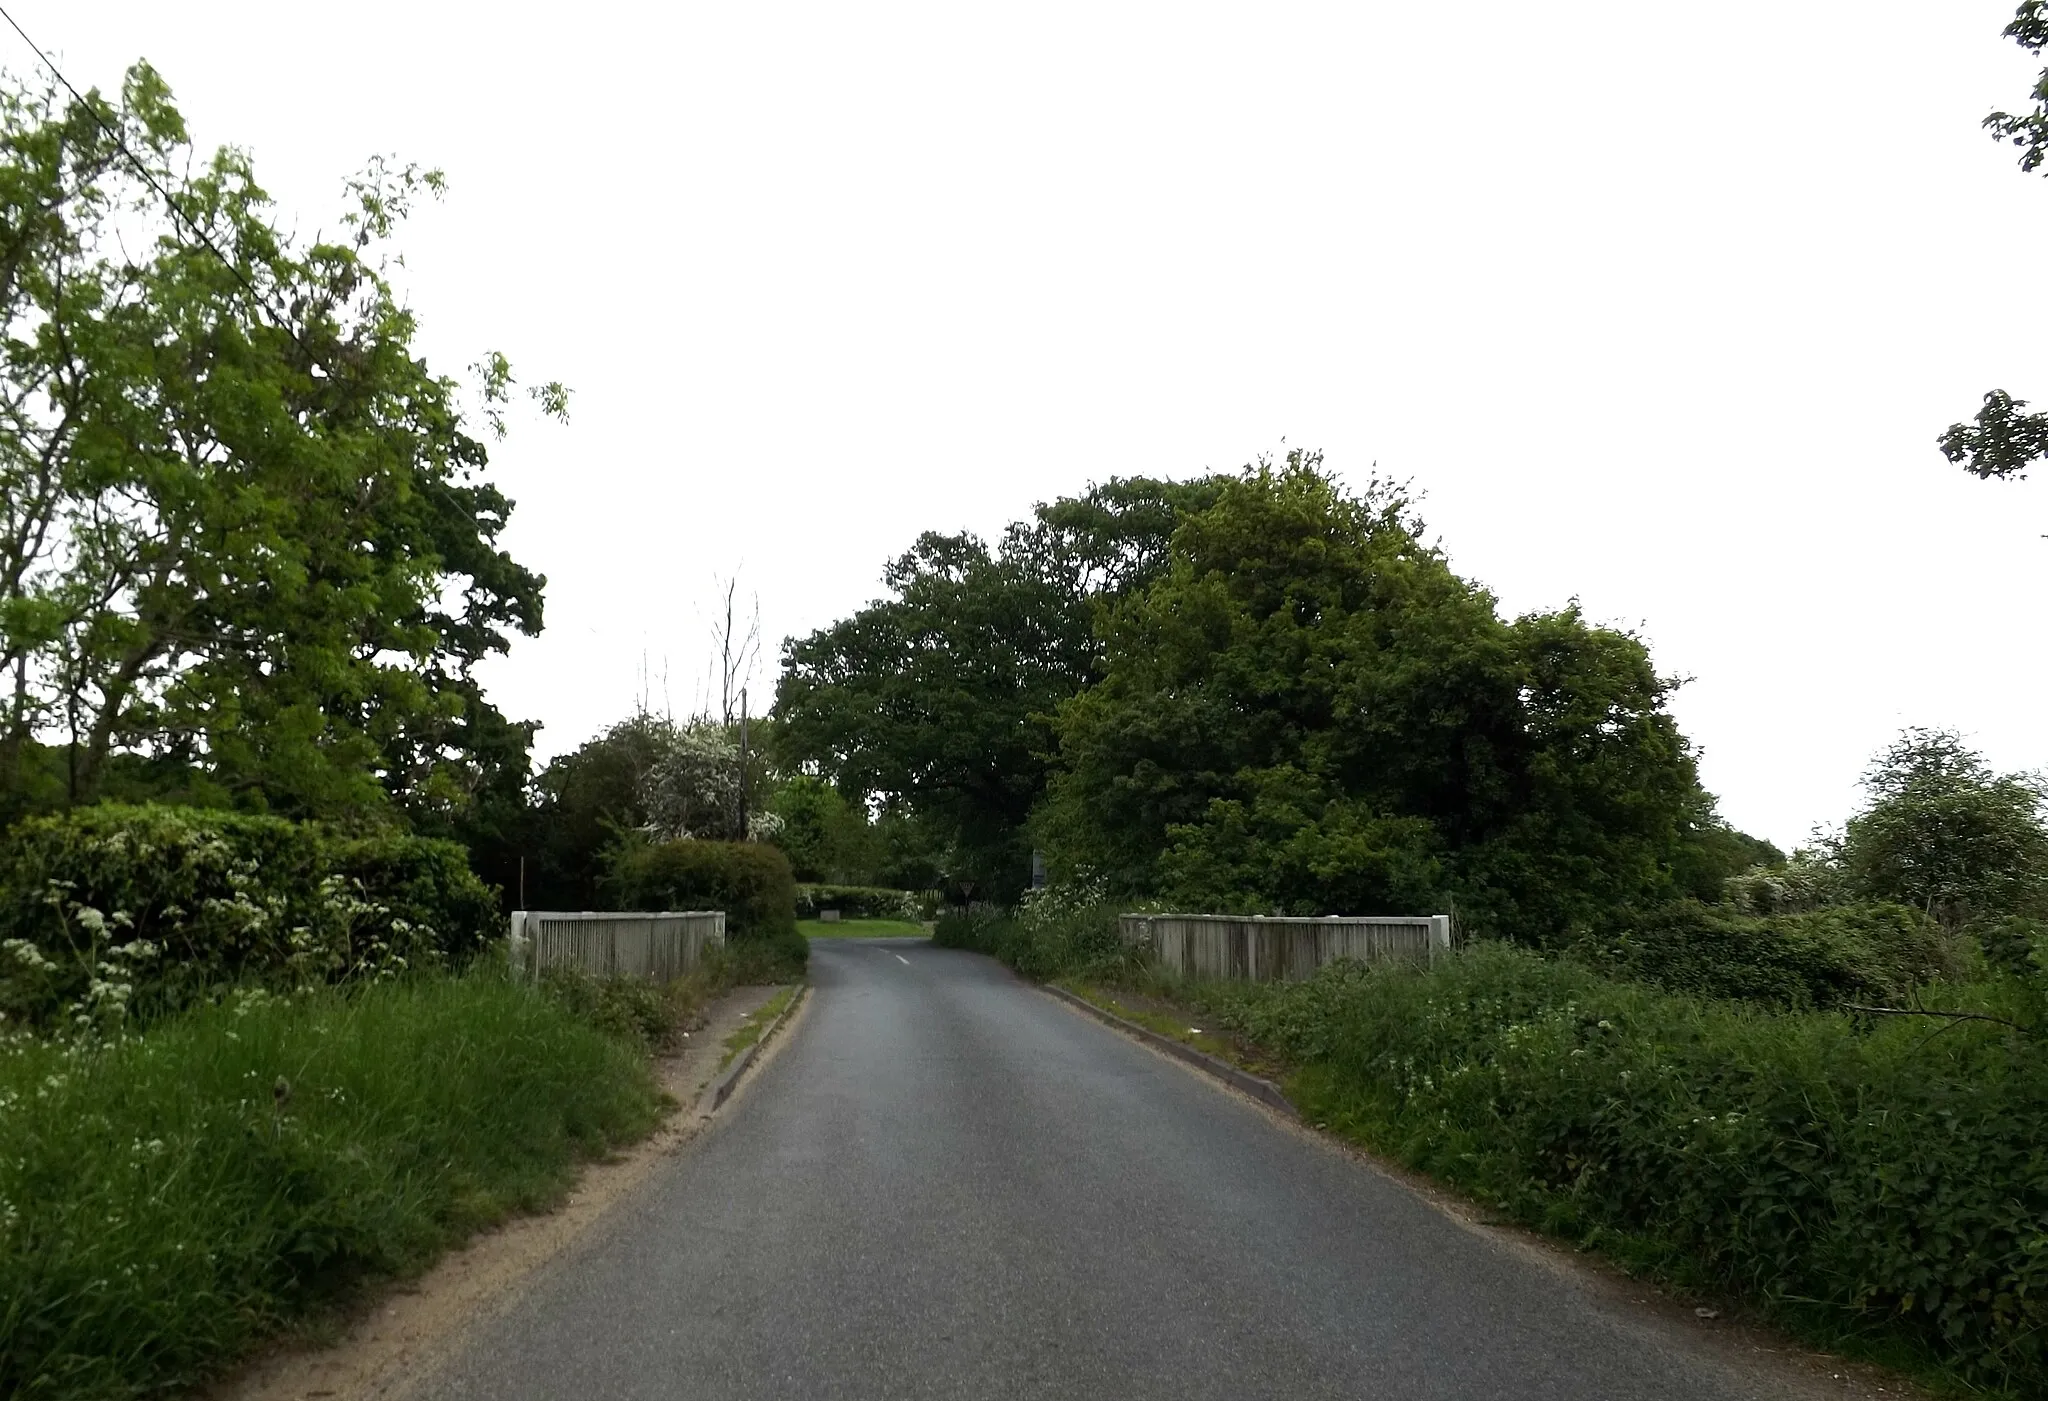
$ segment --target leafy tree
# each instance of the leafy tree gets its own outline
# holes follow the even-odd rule
[[[1470,924],[1530,940],[1551,939],[1628,902],[1668,894],[1676,866],[1711,814],[1689,748],[1664,706],[1669,690],[1636,638],[1586,624],[1575,608],[1503,622],[1490,595],[1453,575],[1398,489],[1379,481],[1353,496],[1323,474],[1319,455],[1295,451],[1224,486],[1213,506],[1180,522],[1166,572],[1104,615],[1102,680],[1061,705],[1056,722],[1060,764],[1037,828],[1062,872],[1103,876],[1122,891],[1224,909],[1367,913],[1433,911],[1454,898]]]
[[[647,816],[647,831],[658,840],[704,839],[730,841],[758,840],[776,835],[782,825],[779,815],[753,801],[767,787],[765,765],[756,753],[743,756],[735,727],[704,720],[665,728],[664,747],[642,779],[641,805]]]
[[[1730,880],[1755,872],[1767,873],[1781,870],[1787,864],[1786,854],[1773,843],[1735,829],[1717,816],[1709,805],[1688,820],[1690,836],[1673,869],[1678,888],[1692,899],[1712,903],[1728,897]]]
[[[1051,712],[1090,682],[1098,654],[1092,623],[1097,602],[1141,586],[1163,567],[1174,524],[1216,497],[1216,479],[1185,483],[1123,478],[1037,510],[1032,520],[1011,525],[994,549],[974,536],[926,533],[884,573],[890,596],[847,619],[786,645],[776,708],[785,765],[809,765],[854,802],[872,801],[923,826],[947,853],[945,874],[995,896],[1016,891],[1029,876],[1027,819],[1045,790]]]
[[[887,858],[883,837],[865,810],[848,801],[835,787],[815,775],[797,774],[785,780],[773,795],[772,810],[781,822],[773,841],[785,851],[798,881],[853,885],[874,885]]]
[[[548,765],[536,782],[537,799],[525,826],[524,845],[535,856],[528,884],[529,903],[540,908],[600,908],[605,899],[605,880],[630,834],[658,843],[692,839],[731,841],[738,837],[741,760],[736,728],[705,717],[682,723],[641,710]],[[763,753],[750,751],[747,762],[749,794],[772,796],[778,781]],[[749,806],[749,839],[773,837],[782,822],[767,803]],[[772,728],[759,720],[764,739],[772,739]]]
[[[2048,454],[2048,414],[2026,412],[2027,404],[2001,389],[1988,392],[1972,422],[1954,424],[1938,439],[1943,456],[1981,478],[2016,478]],[[2022,113],[1992,112],[1982,124],[1997,139],[2010,142],[2020,149],[2019,165],[2022,172],[2034,172],[2048,159],[2048,68],[2044,68],[2032,91],[2033,109]],[[2029,52],[2038,53],[2048,46],[2048,0],[2024,0],[2003,33]]]
[[[1846,825],[1837,859],[1857,894],[1868,899],[1896,901],[1933,914],[1949,924],[2032,911],[2048,884],[2048,830],[2042,825],[2044,793],[2040,780],[2024,775],[1997,775],[1954,731],[1911,728],[1875,760],[1863,779],[1869,805]]]
[[[529,903],[536,908],[599,909],[602,884],[607,868],[606,855],[624,833],[645,827],[648,819],[643,802],[644,780],[664,750],[669,723],[661,718],[641,711],[548,764],[536,781],[536,804],[529,826],[528,844],[533,852],[528,889]]]
[[[99,797],[123,755],[199,776],[233,803],[303,814],[350,814],[398,803],[450,822],[522,742],[474,684],[474,663],[540,627],[542,580],[496,546],[512,504],[482,477],[488,454],[466,419],[457,383],[432,373],[414,352],[415,321],[386,278],[391,237],[418,197],[441,191],[439,174],[374,164],[353,183],[337,237],[301,241],[279,231],[242,152],[195,153],[162,79],[138,64],[115,101],[13,86],[0,93],[0,792],[22,804],[41,746],[61,752],[65,801]],[[501,356],[480,363],[483,422],[499,433],[514,380]],[[562,412],[566,393],[553,384],[535,392],[547,410]]]

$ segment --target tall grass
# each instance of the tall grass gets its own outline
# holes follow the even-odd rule
[[[468,1231],[557,1196],[576,1162],[645,1133],[658,1120],[662,1102],[642,1050],[630,1040],[598,1030],[548,994],[484,973],[279,999],[251,993],[162,1022],[136,1037],[95,1046],[64,1046],[19,1035],[0,1044],[0,1395],[43,1398],[134,1397],[186,1387],[366,1277],[411,1273]]]

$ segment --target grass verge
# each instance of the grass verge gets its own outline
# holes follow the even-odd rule
[[[925,925],[911,920],[874,918],[844,920],[830,923],[814,919],[798,920],[797,925],[799,933],[810,938],[925,937],[929,931]]]
[[[1079,979],[1059,979],[1055,985],[1119,1017],[1205,1053],[1262,1078],[1281,1081],[1292,1069],[1271,1053],[1222,1028],[1216,1019],[1161,994],[1130,987],[1115,987]]]
[[[766,1028],[770,1027],[789,1005],[800,989],[794,985],[782,989],[757,1011],[749,1016],[744,1024],[723,1041],[724,1051],[719,1068],[725,1069],[739,1053],[757,1042]]]
[[[702,1026],[704,1006],[737,986],[797,982],[804,973],[781,941],[738,941],[711,950],[697,968],[662,986],[637,978],[597,979],[572,968],[549,969],[542,974],[542,983],[549,993],[585,1021],[656,1051],[669,1047],[679,1036]]]
[[[469,1232],[558,1199],[578,1163],[648,1133],[665,1107],[642,1049],[629,1038],[605,1032],[549,993],[482,972],[279,999],[251,993],[153,1025],[145,1034],[101,1045],[67,1045],[18,1036],[0,1044],[0,1395],[43,1398],[132,1397],[188,1389],[271,1335],[324,1311],[369,1278],[411,1275]]]

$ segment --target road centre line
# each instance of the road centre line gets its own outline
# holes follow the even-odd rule
[[[899,953],[896,956],[899,962],[901,962],[908,966],[910,961]]]

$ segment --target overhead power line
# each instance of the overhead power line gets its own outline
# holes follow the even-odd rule
[[[244,288],[259,307],[266,311],[311,359],[311,352],[286,316],[281,315],[236,262],[228,257],[207,232],[177,201],[142,160],[128,147],[120,131],[102,116],[97,105],[88,99],[66,76],[5,8],[0,5],[0,15],[62,86],[110,139],[136,172],[163,200],[168,209]]]
[[[140,177],[162,198],[167,208],[243,287],[250,297],[299,348],[306,357],[309,368],[318,373],[318,359],[288,317],[279,311],[239,266],[189,214],[126,143],[119,129],[109,123],[92,102],[74,85],[4,6],[0,6],[0,15],[51,74],[110,139]],[[429,477],[416,479],[439,492],[443,500],[459,511],[467,510],[454,496],[448,485]]]

